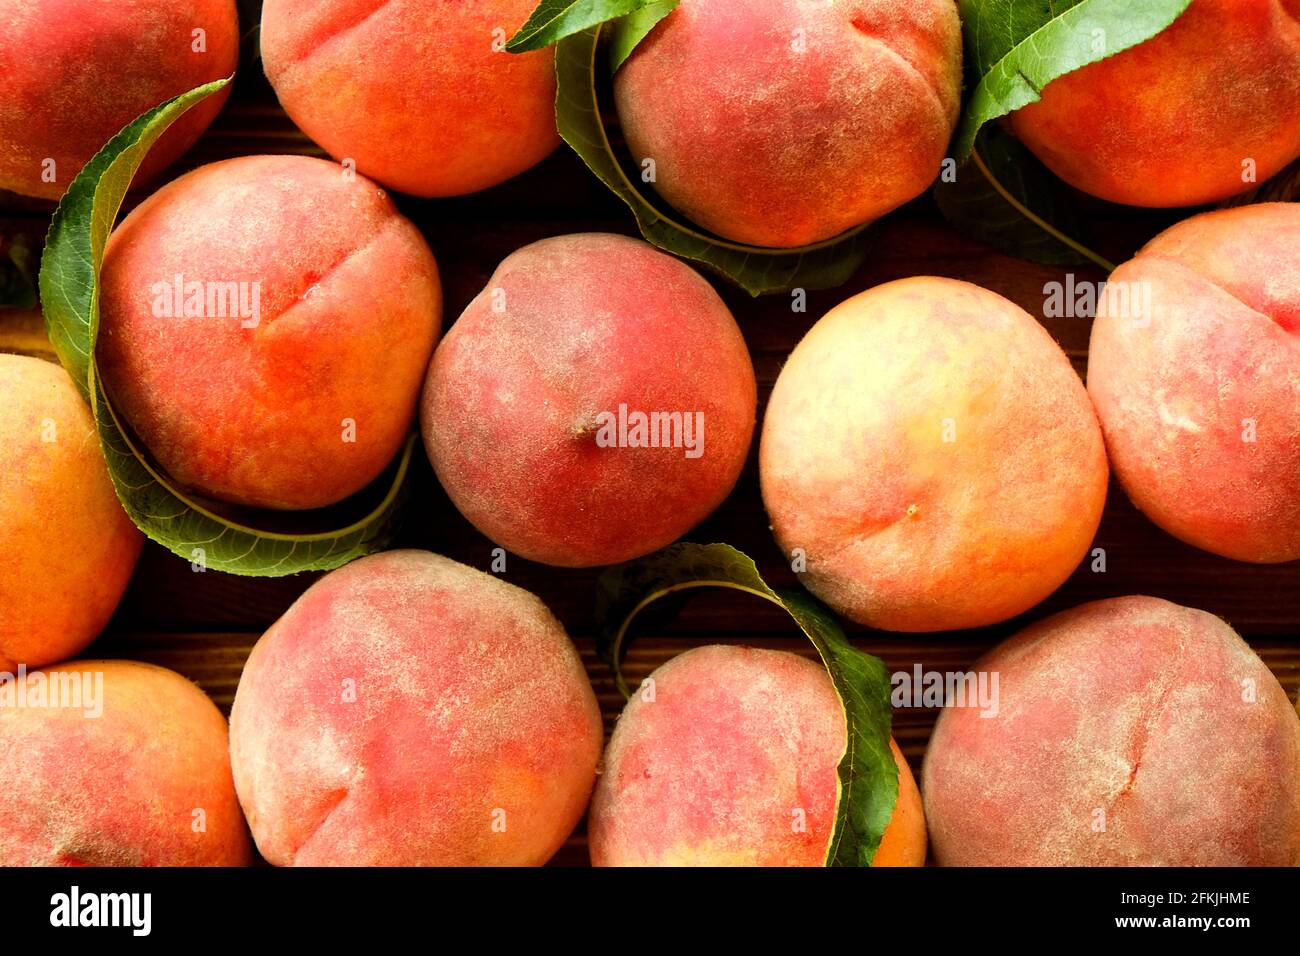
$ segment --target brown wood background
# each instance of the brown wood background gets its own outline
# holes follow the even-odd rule
[[[862,647],[882,657],[891,670],[921,665],[942,670],[967,668],[981,652],[1030,620],[1088,600],[1138,593],[1158,596],[1220,614],[1251,642],[1294,699],[1300,684],[1300,563],[1253,567],[1202,553],[1164,534],[1138,513],[1113,482],[1096,546],[1106,549],[1107,572],[1093,574],[1085,563],[1051,599],[1022,617],[995,628],[918,637],[849,629]],[[195,680],[228,712],[247,653],[259,636],[317,576],[311,575],[271,580],[192,572],[188,562],[149,542],[118,613],[88,654],[146,660],[170,667]],[[528,242],[552,235],[595,230],[636,234],[630,215],[564,146],[538,168],[491,191],[454,200],[424,201],[396,197],[405,212],[424,229],[442,269],[448,326],[482,287],[501,258]],[[810,295],[806,314],[792,313],[788,296],[754,299],[720,282],[716,284],[746,334],[760,385],[760,413],[785,357],[815,320],[847,296],[894,277],[928,274],[965,279],[993,289],[1042,319],[1045,284],[1073,271],[1081,278],[1101,279],[1100,272],[1046,267],[1011,258],[962,237],[943,223],[924,197],[881,223],[868,264],[844,288]],[[811,648],[781,611],[753,598],[722,591],[698,596],[673,622],[638,640],[628,658],[628,676],[633,684],[672,655],[700,642],[735,641],[811,653]],[[285,152],[322,155],[288,122],[256,67],[246,67],[230,103],[213,127],[175,171],[236,155]],[[622,705],[607,668],[594,655],[592,612],[596,571],[556,570],[511,557],[506,579],[540,595],[566,625],[582,653],[609,728]],[[400,545],[430,549],[486,569],[492,546],[451,507],[421,454],[416,467],[414,501]],[[734,494],[688,539],[731,543],[753,556],[774,587],[795,582],[771,537],[758,492],[755,448]],[[1090,225],[1096,247],[1119,262],[1178,215],[1097,206]],[[51,206],[0,193],[0,232],[43,233]],[[904,710],[894,713],[895,735],[917,773],[936,712]],[[1043,320],[1082,375],[1086,364],[1088,319]],[[581,827],[555,861],[561,864],[586,863],[585,839]]]

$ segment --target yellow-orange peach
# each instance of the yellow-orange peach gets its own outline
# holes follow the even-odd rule
[[[18,663],[36,667],[72,657],[86,647],[107,624],[131,577],[143,539],[120,506],[109,477],[90,410],[66,372],[56,364],[38,358],[0,353],[0,500],[0,671],[13,672]]]
[[[1107,466],[1101,433],[1082,383],[1058,346],[1034,319],[1007,299],[968,283],[920,276],[893,282],[853,297],[827,313],[797,346],[777,381],[766,415],[760,451],[761,490],[778,542],[810,590],[859,623],[891,630],[926,631],[983,626],[1022,613],[1054,591],[1081,562],[1098,527],[1107,487]]]
[[[837,766],[846,748],[845,714],[823,665],[787,652],[718,645],[691,649],[658,668],[627,704],[612,736],[591,808],[588,832],[595,866],[696,865],[819,866],[826,860],[838,796]],[[921,866],[926,856],[926,830],[920,796],[908,766],[892,739],[890,747],[899,772],[897,804],[872,864],[876,866]]]

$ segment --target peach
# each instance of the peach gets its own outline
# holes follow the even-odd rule
[[[157,461],[180,485],[218,500],[265,508],[306,509],[335,503],[371,483],[396,455],[413,425],[421,380],[442,321],[437,265],[422,235],[374,184],[323,160],[286,156],[253,156],[208,165],[170,183],[142,204],[118,226],[107,247],[101,278],[100,367],[111,399]]]
[[[1082,191],[1115,202],[1152,207],[1196,205],[1225,199],[1269,178],[1300,155],[1300,0],[1194,0],[1183,15],[1154,38],[1054,80],[1042,90],[1042,99],[1015,112],[1007,121],[1011,130],[1057,175]]]
[[[0,678],[0,824],[0,866],[237,866],[251,863],[251,844],[232,784],[225,719],[204,692],[178,674],[152,665],[122,661],[77,661],[64,665]]]
[[[627,704],[611,738],[591,808],[588,833],[595,866],[698,865],[822,866],[833,829],[839,787],[836,769],[847,742],[844,712],[823,665],[786,652],[717,645],[691,649],[658,668]],[[926,831],[920,796],[908,766],[892,739],[890,748],[899,771],[899,797],[873,866],[921,866],[926,855]]]
[[[239,32],[235,0],[40,0],[0,0],[0,162],[0,188],[31,196],[58,199],[87,162],[121,129],[150,109],[179,94],[234,73],[238,60]],[[168,129],[147,156],[136,178],[137,183],[151,179],[188,149],[214,119],[228,95],[225,90],[198,104]]]
[[[600,712],[580,660],[562,627],[536,596],[496,578],[425,551],[395,551],[363,558],[325,576],[312,586],[257,643],[241,677],[232,714],[232,755],[236,786],[259,849],[272,864],[283,865],[541,865],[554,854],[581,817],[594,781],[602,740]]]
[[[956,4],[949,0],[857,0],[833,4],[803,0],[683,0],[634,51],[615,76],[614,91],[619,121],[634,159],[644,171],[652,159],[655,190],[687,218],[725,238],[757,246],[794,247],[825,240],[877,218],[922,193],[937,176],[958,116],[961,84],[961,33]]]
[[[430,460],[453,502],[478,529],[498,544],[529,559],[571,568],[626,561],[670,544],[714,510],[733,488],[746,459],[756,416],[756,380],[741,332],[713,288],[689,267],[637,240],[607,234],[582,234],[544,240],[521,249],[504,260],[447,335],[430,365],[422,403],[422,428]]]
[[[1092,329],[1087,386],[1097,408],[1116,475],[1131,499],[1161,528],[1198,547],[1245,562],[1280,562],[1300,558],[1300,333],[1300,206],[1277,202],[1212,212],[1181,222],[1160,235],[1112,273]]]
[[[920,277],[888,283],[846,300],[823,317],[797,346],[777,380],[767,411],[760,450],[762,495],[778,542],[811,591],[856,622],[888,630],[923,631],[978,627],[1010,618],[1035,605],[1063,583],[1083,558],[1100,521],[1108,476],[1102,436],[1082,383],[1055,342],[1030,315],[993,292],[956,280]]]
[[[144,539],[121,508],[109,477],[90,410],[67,373],[56,364],[38,358],[0,353],[0,514],[0,671],[12,672],[19,663],[35,667],[72,657],[86,647],[107,624],[130,579]]]
[[[935,858],[940,864],[1017,866],[1130,865],[1158,866],[1295,865],[1300,862],[1300,721],[1275,677],[1230,626],[1210,614],[1149,597],[1129,597],[1092,602],[1037,622],[985,655],[974,667],[999,674],[999,712],[991,718],[972,708],[947,708],[941,713],[925,757],[922,788]]]
[[[459,195],[485,189],[519,174],[544,159],[559,143],[554,114],[555,87],[554,58],[550,49],[519,55],[504,52],[504,44],[537,5],[533,0],[266,0],[262,14],[261,45],[266,73],[285,110],[303,131],[339,161],[352,160],[361,172],[398,191],[426,197]]]

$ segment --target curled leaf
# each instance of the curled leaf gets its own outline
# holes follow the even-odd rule
[[[597,611],[600,653],[612,668],[617,685],[625,696],[631,695],[620,670],[633,620],[650,605],[670,596],[702,588],[732,588],[772,602],[786,611],[818,650],[844,710],[847,734],[846,750],[838,766],[838,789],[836,818],[826,857],[827,866],[868,866],[875,855],[898,798],[898,772],[890,748],[891,721],[889,676],[882,661],[853,647],[830,612],[804,591],[775,591],[766,585],[751,558],[729,545],[681,543],[640,560],[611,568],[600,578]]]

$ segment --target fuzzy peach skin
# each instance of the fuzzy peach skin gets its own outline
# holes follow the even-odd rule
[[[336,160],[352,159],[361,172],[398,191],[426,197],[459,195],[491,187],[532,167],[556,148],[554,55],[550,48],[517,56],[503,51],[504,42],[523,24],[536,5],[535,0],[266,0],[262,12],[261,45],[266,73],[288,115]]]
[[[1194,0],[1182,16],[1152,39],[1057,79],[1043,88],[1041,101],[1022,108],[1007,120],[1011,129],[1056,174],[1079,189],[1111,201],[1147,207],[1185,206],[1217,201],[1242,192],[1274,175],[1300,154],[1300,0]]]
[[[687,266],[640,241],[608,234],[582,234],[542,240],[507,257],[450,331],[431,362],[422,402],[421,422],[426,448],[439,479],[460,511],[493,541],[526,558],[560,566],[583,567],[629,560],[669,544],[696,525],[722,502],[737,481],[749,448],[756,414],[756,380],[743,337],[728,309],[707,282]],[[685,413],[680,421],[703,422],[703,440],[693,452],[685,446],[685,427],[658,447],[635,447],[607,426],[623,405],[628,413]]]
[[[121,507],[111,484],[90,410],[61,366],[38,358],[0,353],[0,501],[0,672],[13,672],[19,663],[35,667],[72,657],[86,647],[106,625],[126,588],[144,541]]]
[[[1217,211],[1189,219],[1162,233],[1111,275],[1111,288],[1129,295],[1102,296],[1091,336],[1087,385],[1100,417],[1115,473],[1133,502],[1164,530],[1198,547],[1241,561],[1280,562],[1300,558],[1300,327],[1300,205],[1278,202]]]
[[[958,115],[961,84],[961,33],[956,4],[950,0],[853,0],[833,4],[818,0],[683,0],[634,51],[615,76],[614,92],[620,124],[636,164],[654,160],[654,189],[691,221],[729,239],[758,246],[793,247],[828,239],[894,209],[923,192],[937,176]]]
[[[823,665],[787,652],[718,645],[693,648],[658,668],[629,701],[610,741],[588,819],[592,862],[598,866],[696,865],[823,866],[833,828],[837,797],[837,767],[846,747],[845,715]],[[922,866],[926,856],[926,832],[921,800],[909,768],[891,738],[891,750],[899,771],[899,798],[873,866]]]
[[[207,165],[169,184],[138,207],[112,234],[102,268],[99,366],[114,404],[162,467],[182,485],[216,499],[265,508],[306,509],[335,503],[371,483],[397,454],[414,421],[419,387],[441,323],[441,290],[436,263],[422,236],[375,184],[324,160],[287,156],[253,156]],[[231,309],[225,296],[205,297],[199,318],[182,314],[190,293],[166,294],[179,278],[208,292],[238,288],[248,309]]]
[[[1300,720],[1276,678],[1231,627],[1213,615],[1150,597],[1125,597],[1086,604],[1036,623],[985,655],[974,668],[999,674],[999,709],[995,717],[983,717],[974,707],[943,710],[926,751],[922,788],[935,858],[942,865],[1055,866],[1156,866],[1295,865],[1300,862]]]
[[[561,846],[585,810],[602,744],[601,715],[581,661],[560,624],[534,595],[492,576],[424,551],[395,551],[363,558],[325,576],[305,593],[255,646],[241,678],[232,714],[232,754],[236,785],[259,850],[276,865],[541,865]]]
[[[58,199],[87,162],[121,129],[145,112],[172,97],[234,73],[238,59],[239,31],[235,0],[7,0],[0,0],[0,143],[0,188],[31,196]],[[150,152],[137,175],[136,183],[146,182],[191,147],[219,112],[229,93],[224,90],[194,107],[172,125]]]
[[[232,782],[225,717],[199,688],[174,672],[150,664],[122,661],[78,660],[26,675],[27,696],[23,702],[14,683],[1,690],[0,735],[0,866],[239,866],[251,863],[251,845]],[[48,689],[45,699],[61,706],[37,706],[32,695],[38,681]]]
[[[1041,601],[1064,581],[1084,557],[1100,521],[1108,476],[1102,436],[1082,383],[1053,339],[1030,315],[997,294],[961,281],[919,276],[881,285],[841,303],[818,322],[793,352],[778,379],[766,413],[759,458],[762,494],[778,542],[812,591],[854,621],[892,631],[932,631],[983,626],[1012,617]]]

